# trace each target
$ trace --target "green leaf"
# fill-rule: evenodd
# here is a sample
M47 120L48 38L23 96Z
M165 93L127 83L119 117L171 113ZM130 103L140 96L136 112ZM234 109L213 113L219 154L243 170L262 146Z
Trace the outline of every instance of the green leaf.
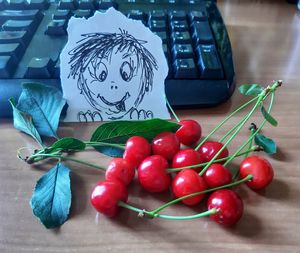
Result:
M114 143L125 144L128 138L135 136L140 136L145 138L151 141L158 133L166 131L170 131L175 132L180 126L179 124L160 119L149 119L151 120L135 121L118 121L110 122L100 125L95 131L92 135L91 141L96 142L101 142Z
M263 88L258 84L243 84L245 85L241 85L239 88L240 93L244 95L252 96L256 96L260 94L263 90Z
M71 204L70 170L63 164L59 163L40 178L37 183L34 190L30 203L33 213L43 224L47 228L53 228L57 227L61 225L66 221L68 217Z
M70 137L65 137L55 142L52 146L47 149L48 152L51 152L58 149L61 149L65 151L78 151L83 150L86 148L86 144L82 141L78 139Z
M16 104L13 98L10 98L9 101L12 107L13 111L13 123L15 128L21 131L26 133L31 136L41 145L42 145L42 141L40 136L37 130L33 124L31 115L28 114L23 112L16 108Z
M278 125L278 122L265 110L264 106L261 106L261 111L264 117L271 125L276 126Z
M33 120L33 123L40 135L45 136L50 136L57 138L56 132L58 127L59 119L63 108L66 102L62 95L61 91L56 88L37 83L23 83L22 86L22 92L19 98L17 106L18 109L31 115Z
M254 140L256 144L262 147L266 153L271 154L275 154L277 150L277 146L275 142L271 139L261 134L257 133L255 136Z

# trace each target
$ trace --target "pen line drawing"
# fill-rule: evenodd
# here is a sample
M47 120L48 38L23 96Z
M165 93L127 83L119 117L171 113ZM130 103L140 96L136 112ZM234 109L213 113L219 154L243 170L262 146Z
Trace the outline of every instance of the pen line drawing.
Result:
M81 34L82 39L76 42L76 46L67 53L70 57L69 63L70 71L67 78L72 78L77 80L77 87L86 100L95 111L93 112L89 110L86 112L80 111L77 115L79 121L87 121L102 120L105 118L112 120L122 119L127 114L131 120L136 117L139 119L154 118L153 112L139 107L145 95L153 90L154 71L158 71L158 65L156 60L152 54L144 47L147 41L137 39L131 35L126 31L119 28L119 32L115 33L105 33L97 32L93 33Z

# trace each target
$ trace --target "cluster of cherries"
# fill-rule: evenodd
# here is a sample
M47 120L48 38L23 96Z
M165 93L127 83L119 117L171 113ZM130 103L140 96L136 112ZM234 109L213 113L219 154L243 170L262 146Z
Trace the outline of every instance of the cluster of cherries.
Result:
M137 177L140 184L145 190L151 193L157 193L166 191L171 189L176 198L180 198L190 194L202 192L211 189L218 188L232 183L232 175L224 165L224 163L229 154L228 150L221 142L213 141L206 141L197 149L188 148L180 149L181 144L189 147L195 145L201 137L201 128L197 121L191 120L183 120L178 122L181 126L175 133L169 132L163 132L159 134L149 143L145 138L138 136L133 136L127 140L124 153L122 158L113 158L106 171L105 180L97 184L91 195L91 202L97 211L109 217L113 217L118 213L120 201L127 203L128 197L127 187L133 179L137 169ZM235 224L241 217L243 213L243 204L242 200L236 192L230 189L217 189L208 197L207 204L208 210L215 209L215 213L210 214L211 218L218 223L228 226ZM274 173L270 164L266 159L256 156L249 156L241 162L239 172L241 179L251 175L251 179L245 183L252 189L257 190L264 188L272 181ZM199 204L203 199L206 194L202 193L181 200L184 204L190 206ZM210 162L212 159L217 160L222 160L223 162L212 163L202 174L203 164ZM178 169L177 173L169 173L176 168ZM183 168L189 166L194 168ZM216 157L217 153L221 153ZM219 151L223 148L222 152Z

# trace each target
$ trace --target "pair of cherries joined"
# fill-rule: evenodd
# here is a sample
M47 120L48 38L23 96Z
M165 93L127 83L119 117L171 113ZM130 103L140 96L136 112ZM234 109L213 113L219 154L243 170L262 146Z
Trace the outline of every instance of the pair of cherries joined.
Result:
M188 148L180 150L181 144L191 146L198 142L201 137L201 127L195 120L184 120L179 122L181 126L176 133L168 132L163 132L159 134L149 143L145 138L138 136L131 137L127 140L124 153L122 158L114 158L110 163L105 174L106 179L96 185L91 195L91 202L97 211L104 214L109 217L113 217L118 213L120 201L127 203L128 197L128 192L126 187L130 184L135 175L135 171L137 168L137 177L140 184L146 191L153 193L157 193L166 191L171 188L176 198L183 198L182 202L189 206L198 204L205 198L205 192L213 191L207 201L208 210L216 209L215 213L210 214L211 218L218 223L228 226L235 224L241 217L243 213L243 202L235 191L227 189L216 189L232 183L232 175L223 164L230 153L224 148L222 143L214 141L206 141L197 149ZM256 190L264 188L272 181L273 175L273 169L267 160L257 156L251 156L244 159L240 165L240 175L242 179L252 174L251 180L245 182L249 187ZM212 159L221 160L219 163L213 163L203 172L201 172L204 163L209 163ZM178 169L173 179L171 172ZM185 198L183 197L191 194L195 196Z

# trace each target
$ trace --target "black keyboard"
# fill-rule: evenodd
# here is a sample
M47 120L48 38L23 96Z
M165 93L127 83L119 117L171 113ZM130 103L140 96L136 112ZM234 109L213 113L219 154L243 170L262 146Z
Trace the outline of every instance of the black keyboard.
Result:
M21 82L39 82L60 88L59 71L59 55L67 40L66 30L68 21L72 16L89 18L96 11L102 11L111 7L115 8L132 18L140 20L162 39L164 51L168 61L170 71L165 83L166 94L170 103L176 108L185 108L214 106L227 100L234 91L235 84L234 80L235 76L230 42L227 31L217 7L215 1L193 0L122 0L118 1L106 0L61 0L54 2L46 0L32 0L28 2L24 0L0 0L0 109L0 118L12 117L12 111L8 102L9 97L17 99L21 91Z

